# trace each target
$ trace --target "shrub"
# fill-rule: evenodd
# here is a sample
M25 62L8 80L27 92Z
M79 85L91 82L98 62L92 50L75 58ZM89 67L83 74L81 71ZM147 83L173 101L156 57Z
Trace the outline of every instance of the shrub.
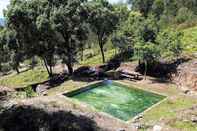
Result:
M24 88L25 94L26 92L26 97L30 98L31 97L35 97L37 95L36 92L35 93L31 86L27 86L29 87Z
M178 13L176 17L176 22L179 24L183 23L187 21L191 21L193 19L194 15L192 11L191 12L188 8L182 7L184 8L180 8L178 11Z

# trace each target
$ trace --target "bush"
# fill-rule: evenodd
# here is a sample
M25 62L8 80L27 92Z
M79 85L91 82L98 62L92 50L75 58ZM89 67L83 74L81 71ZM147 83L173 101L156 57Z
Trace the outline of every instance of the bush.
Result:
M188 8L182 7L184 8L180 8L178 11L176 18L176 22L179 24L183 23L187 21L191 21L194 17L194 15L192 11L191 12Z
M10 63L4 63L6 64L2 64L1 71L2 73L6 73L12 70L12 67L8 64Z
M26 97L30 98L31 97L35 97L37 95L36 92L35 93L31 86L27 86L29 87L24 88L25 94L26 92Z
M183 34L175 30L167 30L160 32L157 37L156 41L158 44L160 50L161 58L167 60L171 60L175 58L178 58L181 53L182 53L183 49L183 45L181 39Z

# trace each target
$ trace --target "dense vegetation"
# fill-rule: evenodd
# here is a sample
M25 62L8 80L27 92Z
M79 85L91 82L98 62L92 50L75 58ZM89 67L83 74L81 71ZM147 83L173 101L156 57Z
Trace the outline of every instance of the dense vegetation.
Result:
M168 61L177 59L185 48L182 43L183 33L178 31L176 27L187 22L186 26L192 26L188 23L195 23L196 13L196 1L190 0L131 0L128 2L132 5L130 10L126 4L111 4L105 0L94 0L90 1L82 0L67 0L63 1L45 0L11 0L10 4L5 12L6 26L0 30L0 72L6 72L13 69L20 73L19 69L21 64L28 60L32 69L37 63L38 58L42 60L50 77L53 76L53 66L60 62L64 64L68 67L68 74L73 75L73 65L83 60L84 51L90 50L99 47L103 62L106 62L105 53L107 50L118 49L122 52L128 52L134 54L130 56L138 59L140 64L145 64L145 73L146 75L147 66L158 62L162 59ZM177 25L173 29L171 25Z

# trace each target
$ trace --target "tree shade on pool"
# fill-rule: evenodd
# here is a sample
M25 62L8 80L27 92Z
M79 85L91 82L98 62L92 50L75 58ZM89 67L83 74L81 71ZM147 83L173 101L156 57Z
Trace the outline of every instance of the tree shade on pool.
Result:
M105 112L112 115L113 116L122 120L127 121L133 117L144 111L153 105L164 99L166 97L157 94L141 90L134 88L129 88L125 86L118 83L106 83L102 82L88 87L84 90L80 90L72 92L68 94L66 94L67 96L78 100L86 103L92 106L98 110L101 111Z

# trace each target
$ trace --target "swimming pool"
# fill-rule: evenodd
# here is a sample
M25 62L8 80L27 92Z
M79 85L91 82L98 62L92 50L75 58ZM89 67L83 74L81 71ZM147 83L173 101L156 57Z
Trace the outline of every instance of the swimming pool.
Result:
M81 89L65 94L66 96L79 101L84 102L89 105L92 106L98 110L109 114L117 118L122 120L127 121L151 107L165 98L165 96L146 91L142 90L132 87L132 85L128 87L122 84L110 81L104 81L106 82L102 82L95 84L91 85Z

